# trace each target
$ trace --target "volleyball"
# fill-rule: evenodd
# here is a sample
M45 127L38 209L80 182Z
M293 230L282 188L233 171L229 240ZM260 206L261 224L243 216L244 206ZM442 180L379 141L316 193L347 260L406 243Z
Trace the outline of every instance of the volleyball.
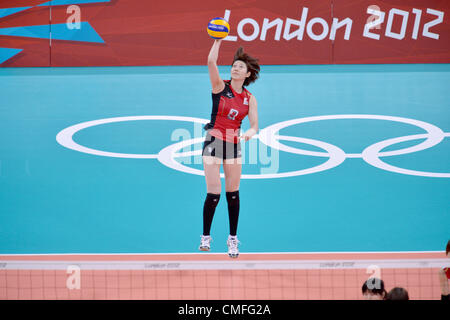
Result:
M229 23L223 18L219 17L213 18L215 19L210 20L208 24L207 31L210 37L214 39L222 39L226 37L229 33L230 29Z

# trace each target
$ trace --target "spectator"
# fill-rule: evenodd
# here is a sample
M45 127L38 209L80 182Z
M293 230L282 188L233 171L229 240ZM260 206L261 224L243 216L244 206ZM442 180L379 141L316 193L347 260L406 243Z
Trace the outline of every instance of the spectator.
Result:
M439 270L439 277L441 289L441 300L444 300L449 301L450 299L450 292L449 288L448 279L450 279L450 268L446 267ZM449 240L446 247L446 255L449 259L450 247L450 240Z
M383 280L376 278L370 278L363 284L362 289L362 293L365 300L384 300L386 297L386 292Z
M409 300L409 296L407 290L403 288L397 287L396 287L389 291L389 292L386 296L386 300Z

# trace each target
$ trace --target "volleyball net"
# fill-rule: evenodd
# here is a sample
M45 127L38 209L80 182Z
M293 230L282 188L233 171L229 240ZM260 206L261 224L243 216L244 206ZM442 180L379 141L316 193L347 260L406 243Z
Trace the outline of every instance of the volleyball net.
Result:
M440 300L440 285L438 275L438 270L449 265L449 260L445 257L445 253L434 253L360 254L244 254L232 261L223 254L117 255L0 256L0 299L19 300L23 299L56 300L84 299L89 300L129 299L170 300L355 300L362 299L362 284L371 277L383 279L387 291L395 287L406 288L411 300Z

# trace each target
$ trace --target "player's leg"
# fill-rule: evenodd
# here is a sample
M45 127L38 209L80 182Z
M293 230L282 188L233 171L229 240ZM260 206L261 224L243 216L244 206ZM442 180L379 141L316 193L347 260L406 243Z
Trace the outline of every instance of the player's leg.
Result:
M201 243L199 249L203 251L210 251L210 244L211 240L210 231L215 211L220 199L221 188L220 173L220 167L221 163L218 158L210 156L203 156L203 163L207 188L207 193L203 208L203 233L201 237Z
M229 249L228 253L230 257L234 258L238 257L239 253L238 249L237 228L238 224L240 207L239 188L241 176L242 168L242 163L240 157L236 158L225 159L223 165L225 177L226 187L226 195L228 207L229 218L230 234L228 238L227 244Z
M232 160L236 159L226 159L223 164L225 177L225 181L226 195L228 207L230 224L230 236L236 236L237 230L237 226L239 215L240 204L239 197L239 188L241 175L241 171L242 165Z
M210 235L210 231L215 211L220 199L221 188L220 171L220 167L222 162L221 153L221 148L220 141L208 133L206 136L203 146L202 157L207 189L207 193L203 208L203 232L201 239L200 250L205 251L210 251L210 243L212 240Z

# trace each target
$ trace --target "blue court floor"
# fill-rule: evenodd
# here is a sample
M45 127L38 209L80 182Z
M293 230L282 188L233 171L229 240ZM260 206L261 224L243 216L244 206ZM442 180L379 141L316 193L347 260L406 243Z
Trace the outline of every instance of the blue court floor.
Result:
M209 120L211 111L210 83L206 66L180 67L18 68L0 68L0 254L81 253L183 253L197 252L202 226L202 211L206 190L200 155L203 123ZM241 252L321 252L442 251L450 236L450 64L419 64L414 65L376 65L262 66L260 79L248 88L258 99L260 137L244 144L243 177L240 187L241 207L238 232ZM228 232L228 218L223 179L222 195L212 226L213 252L225 252ZM224 80L229 78L229 67L219 67ZM247 117L243 123L243 130L250 128Z

